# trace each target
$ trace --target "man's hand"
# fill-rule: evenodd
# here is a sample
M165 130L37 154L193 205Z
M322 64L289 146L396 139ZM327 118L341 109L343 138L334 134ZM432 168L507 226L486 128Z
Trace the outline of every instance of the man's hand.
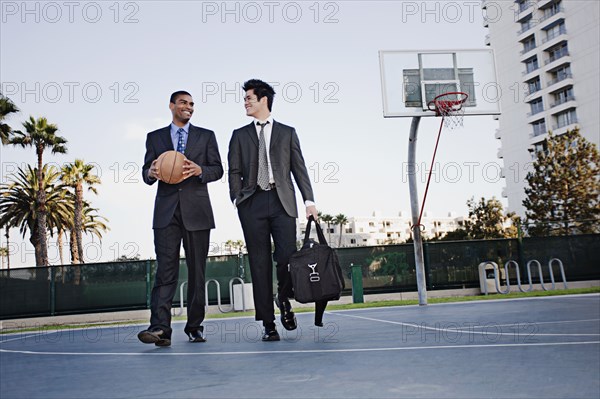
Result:
M200 176L202 173L202 168L198 165L192 161L188 160L190 159L186 159L184 160L183 169L183 173L184 179L186 179L192 176Z
M319 220L318 219L318 212L316 206L312 205L306 207L306 215L307 219L312 215L315 221Z
M157 166L157 160L154 160L151 165L148 173L149 177L159 180L161 180L159 173L159 170Z

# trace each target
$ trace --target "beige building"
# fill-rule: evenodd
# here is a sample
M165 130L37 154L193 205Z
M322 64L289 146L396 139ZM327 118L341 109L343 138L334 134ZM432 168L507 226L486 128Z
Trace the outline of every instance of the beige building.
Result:
M525 198L526 174L530 171L535 151L543 148L549 130L558 135L578 126L583 136L593 143L600 144L600 103L599 99L600 83L600 0L530 0L502 1L484 0L481 5L487 17L484 24L489 30L484 42L495 50L498 80L502 93L500 106L502 111L496 137L502 141L498 156L504 163L503 173L506 183L503 194L508 200L508 210L523 216L525 211L522 202Z
M348 222L343 227L340 246L340 226L331 223L329 227L322 221L321 223L325 236L332 247L345 247L372 246L403 243L411 237L412 219L409 212L401 212L396 216L383 216L376 211L369 217L348 217ZM437 217L430 213L425 212L422 221L426 238L441 237L448 232L456 230L462 225L464 217L449 213L443 217ZM297 241L303 241L306 227L306 220L298 222ZM311 236L317 236L313 229Z

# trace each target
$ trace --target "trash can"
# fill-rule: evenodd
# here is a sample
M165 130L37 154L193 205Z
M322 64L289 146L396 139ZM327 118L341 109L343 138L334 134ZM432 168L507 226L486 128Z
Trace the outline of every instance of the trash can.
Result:
M242 284L233 284L233 299L234 311L240 311L244 310L244 303L245 305L245 310L254 310L253 291L253 287L251 283L244 283L242 289ZM244 300L244 302L241 301Z
M499 270L498 265L494 262L489 261L480 263L478 267L479 271L480 289L482 294L486 295L490 293L498 293L495 281L494 270L496 270L496 276Z

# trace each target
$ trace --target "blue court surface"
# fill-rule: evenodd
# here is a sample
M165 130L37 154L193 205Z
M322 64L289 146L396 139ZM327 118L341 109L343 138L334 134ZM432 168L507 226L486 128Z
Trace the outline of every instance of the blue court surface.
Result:
M167 398L535 398L600 398L600 294L586 295L486 301L420 306L393 307L326 312L323 328L312 327L313 313L298 313L299 329L289 332L278 328L282 337L281 342L260 342L261 326L251 318L208 319L205 323L208 343L189 343L183 332L183 322L174 323L172 347L162 348L137 342L136 333L147 325L75 329L3 335L0 342L0 398L128 398L132 397Z

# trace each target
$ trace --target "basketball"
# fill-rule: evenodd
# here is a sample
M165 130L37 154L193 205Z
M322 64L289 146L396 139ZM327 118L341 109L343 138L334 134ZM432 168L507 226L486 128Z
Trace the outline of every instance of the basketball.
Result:
M164 182L170 184L177 184L184 180L183 169L184 160L186 160L185 156L181 153L172 149L171 151L167 151L161 154L157 160L157 166L160 179Z

